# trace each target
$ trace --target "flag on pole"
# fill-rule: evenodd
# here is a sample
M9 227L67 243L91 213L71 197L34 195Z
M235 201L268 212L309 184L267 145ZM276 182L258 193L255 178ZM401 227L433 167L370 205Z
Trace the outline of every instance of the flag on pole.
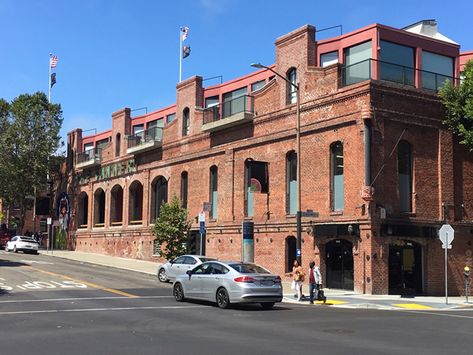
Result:
M51 89L53 86L56 82L56 73L51 73L51 77L50 81Z
M189 28L187 27L181 27L181 39L182 41L186 40L188 36Z
M50 68L55 68L57 66L58 58L57 56L51 56L50 59Z
M184 45L182 49L182 58L185 58L189 56L191 51L191 47L186 45Z

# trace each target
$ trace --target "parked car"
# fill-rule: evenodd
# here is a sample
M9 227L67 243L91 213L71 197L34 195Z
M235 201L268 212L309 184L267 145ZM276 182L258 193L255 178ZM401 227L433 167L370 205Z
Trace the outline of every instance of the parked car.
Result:
M177 276L184 274L185 276L186 271L190 270L204 262L208 261L217 260L214 258L210 258L205 256L197 255L182 255L158 267L157 275L160 282L167 282L169 281L173 282Z
M38 244L32 237L24 236L13 236L10 241L8 241L5 247L5 251L11 251L15 252L22 251L25 253L31 253L38 254L39 245Z
M0 231L0 248L5 248L5 247L7 243L11 238L11 236L8 232L4 231Z
M196 299L214 302L221 308L227 308L233 303L260 303L264 309L271 309L276 302L281 302L283 297L283 292L280 276L273 274L264 268L258 265L239 261L231 262L210 261L205 262L191 270L187 271L186 275L177 276L176 280L173 287L173 294L178 303L187 299Z

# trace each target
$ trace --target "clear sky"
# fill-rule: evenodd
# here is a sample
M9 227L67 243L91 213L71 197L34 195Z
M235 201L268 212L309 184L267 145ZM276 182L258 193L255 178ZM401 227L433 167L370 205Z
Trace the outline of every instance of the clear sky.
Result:
M10 101L20 94L48 90L49 52L57 55L59 59L56 70L57 82L52 91L52 101L62 105L64 117L62 136L74 128L105 130L111 129L111 113L123 107L138 108L147 107L149 112L175 103L175 88L179 74L179 30L182 25L190 28L186 43L191 46L191 55L183 61L183 79L197 74L205 78L223 75L224 82L251 72L250 62L259 62L269 65L275 62L274 40L278 37L305 24L312 24L318 29L342 25L344 33L374 23L400 28L423 19L437 19L440 33L461 44L461 51L473 50L473 27L471 19L473 4L472 0L460 0L447 2L443 0L337 1L297 0L133 0L0 0L0 32L1 36L0 75L0 97ZM317 33L317 38L321 39L339 35L339 29ZM203 84L212 85L220 81L211 80ZM143 110L134 112L135 115L142 114Z

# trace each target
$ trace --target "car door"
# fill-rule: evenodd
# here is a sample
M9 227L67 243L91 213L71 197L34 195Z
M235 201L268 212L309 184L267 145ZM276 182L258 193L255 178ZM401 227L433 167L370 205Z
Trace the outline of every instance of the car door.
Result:
M174 281L176 277L177 276L181 274L185 273L184 266L185 256L180 256L175 259L170 263L167 274L168 278Z
M13 250L13 248L15 244L18 237L17 236L13 236L15 237L11 238L11 240L7 242L7 245L9 250Z
M184 269L183 273L185 273L189 270L191 270L195 268L197 266L198 262L194 257L190 256L186 256L184 261L183 268Z
M223 280L225 276L229 271L226 267L218 263L210 263L209 267L206 273L202 278L202 288L203 298L210 301L215 302L216 298L216 293L218 288L223 285Z
M208 263L204 263L193 269L191 274L189 278L185 280L185 293L187 297L192 298L200 299L204 299L203 288L203 281L208 271L209 265Z

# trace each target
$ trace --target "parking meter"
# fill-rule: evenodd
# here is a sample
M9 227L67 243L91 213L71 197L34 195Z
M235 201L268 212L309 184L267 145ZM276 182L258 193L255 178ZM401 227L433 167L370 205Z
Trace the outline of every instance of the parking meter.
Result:
M467 266L465 266L463 272L465 280L465 289L466 303L468 303L469 287L469 286L470 268Z
M467 280L469 278L470 274L470 268L467 266L465 266L464 269L464 276Z

